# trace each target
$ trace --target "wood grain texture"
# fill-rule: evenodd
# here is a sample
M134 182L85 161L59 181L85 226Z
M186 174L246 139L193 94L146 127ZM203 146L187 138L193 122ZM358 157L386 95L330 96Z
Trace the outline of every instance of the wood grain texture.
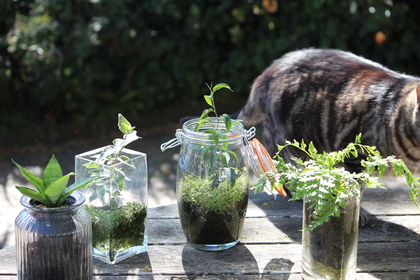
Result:
M246 280L257 279L286 279L293 280L300 279L301 239L302 205L300 201L289 202L286 198L279 197L275 200L266 194L251 195L244 228L238 245L228 250L219 252L206 252L193 249L187 245L180 223L176 205L171 205L149 209L149 246L148 251L113 266L94 260L94 279L114 280L133 279L209 280L218 279ZM358 266L357 279L407 280L420 279L420 212L409 199L407 188L392 188L388 190L367 190L364 197L363 207L368 212L369 224L359 230ZM15 246L8 246L0 251L0 280L16 279Z

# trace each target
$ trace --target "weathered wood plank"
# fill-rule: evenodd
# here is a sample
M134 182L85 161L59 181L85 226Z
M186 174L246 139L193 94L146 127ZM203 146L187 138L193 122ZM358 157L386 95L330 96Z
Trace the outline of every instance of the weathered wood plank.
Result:
M373 215L420 215L420 209L418 209L410 198L408 189L400 178L387 178L381 180L389 180L393 182L386 185L388 190L380 189L365 189L361 204L368 214ZM291 201L287 198L278 195L276 199L272 196L262 193L255 194L251 193L247 213L247 217L282 216L302 216L302 201ZM171 205L149 209L149 218L179 218L177 204Z
M420 216L420 209L417 208L410 197L408 188L396 187L390 185L387 190L381 189L366 189L364 192L361 203L362 207L367 213L369 215L416 215ZM290 201L286 198L279 196L275 199L271 196L264 193L250 195L250 201L247 213L247 217L272 216L276 216L280 215L285 216L302 216L302 201Z
M186 274L178 275L145 275L137 276L139 275L105 276L94 276L93 279L96 280L156 280L192 280L190 279L199 280L302 280L300 273L294 274L285 273L281 274L269 274L247 275L184 275ZM369 273L357 272L357 280L373 280L377 279L384 280L415 280L420 279L420 272L391 272ZM17 276L0 276L0 280L16 280Z
M193 275L220 274L233 274L248 275L261 273L265 274L274 273L300 273L301 248L300 244L254 245L249 245L238 245L226 251L218 252L205 252L194 249L188 246L152 246L146 255L137 256L117 266L112 267L104 265L100 267L96 264L95 272L99 274L111 272L121 274L144 273L148 272L146 266L152 269L153 273L159 275L178 275L182 274ZM358 271L377 273L384 272L419 272L418 260L419 261L420 242L395 242L391 243L360 243L358 253ZM150 261L150 267L148 264L147 257Z
M388 242L407 241L420 241L420 216L370 216L369 219L368 224L364 227L359 228L359 242L369 242L373 241L377 242L384 241Z
M297 216L292 217L286 216L271 216L267 217L246 218L240 240L244 244L261 243L289 243L301 241L301 223L302 218ZM420 225L418 216L371 216L367 225L359 229L359 241L399 241L420 240ZM149 244L180 244L186 242L179 219L149 219Z
M16 250L14 245L12 246L8 246L0 250L0 258L1 262L0 271L1 271L0 275L9 274L16 274Z
M244 275L175 275L156 275L143 277L135 276L128 276L123 278L115 276L108 276L94 277L94 279L111 280L127 279L128 280L148 279L159 280L192 280L190 279L199 280L302 280L300 273L282 273L277 274L272 274ZM420 272L397 272L375 273L372 274L359 272L357 274L357 280L396 280L394 279L403 280L415 280L420 279Z
M362 207L369 213L373 215L412 215L410 214L420 215L420 209L415 206L409 194L409 190L404 181L400 178L386 177L388 178L380 179L385 182L386 189L365 189L361 203Z
M239 245L226 251L218 252L205 252L193 249L185 244L185 240L178 217L177 204L149 209L149 247L147 252L113 266L94 261L95 279L152 279L156 280L169 279L207 279L286 279L293 280L300 279L301 237L302 201L290 201L286 198L280 197L275 200L264 193L251 196L247 216ZM390 187L388 191L367 189L362 203L368 212L379 216L371 216L368 226L360 229L358 257L358 280L374 279L389 280L420 279L419 263L420 259L420 225L419 221L420 211L415 207L403 186ZM15 250L13 245L0 250L0 280L16 279Z
M240 244L231 249L220 252L205 252L197 250L185 245L150 246L148 252L129 259L119 264L112 266L96 261L94 262L95 270L95 275L102 276L125 275L136 275L140 276L155 275L249 275L281 273L296 274L300 272L301 245L297 244L244 245ZM419 260L420 242L414 242L364 243L359 243L358 258L358 272L374 274L404 272L414 274L419 273ZM16 273L13 254L9 253L15 249L11 246L0 251L0 257L3 261L6 256L14 261L4 263L9 267L2 267L2 274L12 274ZM5 251L9 251L8 255Z

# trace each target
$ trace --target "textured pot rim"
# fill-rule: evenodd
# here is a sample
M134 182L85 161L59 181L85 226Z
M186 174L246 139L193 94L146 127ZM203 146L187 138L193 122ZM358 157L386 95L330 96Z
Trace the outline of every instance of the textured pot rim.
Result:
M27 209L38 212L65 212L79 207L84 204L85 200L85 196L82 192L78 191L74 191L69 197L72 197L75 201L73 204L64 206L56 207L39 207L32 204L30 203L33 199L27 196L22 196L20 200L21 205L25 207Z

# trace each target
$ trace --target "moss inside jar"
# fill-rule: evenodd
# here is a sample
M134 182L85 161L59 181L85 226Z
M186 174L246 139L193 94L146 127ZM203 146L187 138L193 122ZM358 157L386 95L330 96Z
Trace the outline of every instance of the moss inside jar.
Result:
M223 182L215 188L210 179L204 179L191 175L187 177L180 183L182 192L179 198L179 210L181 222L186 237L189 244L195 248L212 251L212 244L214 249L220 250L220 246L230 247L230 245L237 243L242 229L246 212L248 201L248 176L247 172L243 172L238 178L232 187L227 181Z

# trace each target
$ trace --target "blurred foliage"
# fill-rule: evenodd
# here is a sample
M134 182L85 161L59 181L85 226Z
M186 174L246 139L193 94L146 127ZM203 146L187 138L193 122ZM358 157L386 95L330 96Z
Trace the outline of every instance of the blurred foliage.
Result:
M0 5L0 141L5 145L18 135L28 133L37 137L59 139L62 131L67 136L80 131L96 132L94 128L113 120L119 111L132 119L141 114L155 112L177 100L187 103L202 97L205 83L227 82L238 94L246 95L253 81L272 61L288 51L307 47L336 48L347 50L384 64L393 69L413 74L420 74L419 18L415 12L419 7L418 1L366 0L298 0L293 1L273 0L157 0L4 0Z

